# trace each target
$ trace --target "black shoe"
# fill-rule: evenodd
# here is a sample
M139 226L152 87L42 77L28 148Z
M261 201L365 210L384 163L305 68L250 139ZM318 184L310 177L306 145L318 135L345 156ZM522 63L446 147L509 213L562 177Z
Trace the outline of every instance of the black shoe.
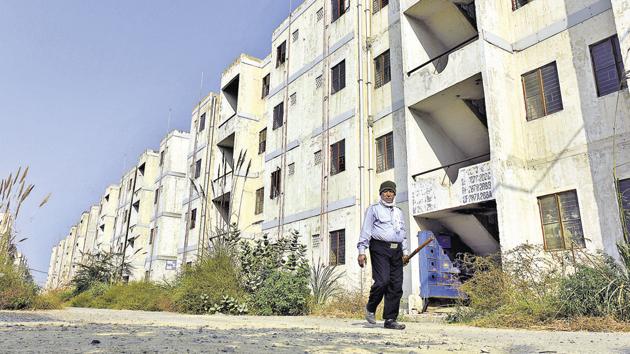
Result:
M393 320L389 319L391 320L386 320L384 324L384 328L389 329L403 330L407 327L403 324L397 323L396 320Z

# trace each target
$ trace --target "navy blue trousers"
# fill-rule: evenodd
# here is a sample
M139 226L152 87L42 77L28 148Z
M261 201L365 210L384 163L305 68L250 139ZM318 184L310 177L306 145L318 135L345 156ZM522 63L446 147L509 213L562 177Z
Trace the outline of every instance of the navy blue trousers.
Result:
M396 248L391 248L391 243L372 239L369 248L371 259L373 284L370 290L369 298L366 309L371 312L375 312L377 307L384 298L384 306L383 319L389 319L396 320L399 314L400 302L403 292L402 288L403 278L402 244L398 243Z

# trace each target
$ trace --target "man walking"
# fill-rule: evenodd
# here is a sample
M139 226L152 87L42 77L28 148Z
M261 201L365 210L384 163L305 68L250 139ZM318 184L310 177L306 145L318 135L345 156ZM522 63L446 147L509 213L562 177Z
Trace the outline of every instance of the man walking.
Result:
M377 307L384 297L385 301L383 316L385 320L384 327L390 329L396 329L401 330L405 328L405 324L399 324L396 320L399 314L400 300L402 296L403 268L408 262L408 252L404 220L402 211L395 206L396 184L390 180L382 183L379 189L380 199L378 203L372 205L367 208L361 233L357 247L359 252L358 263L360 267L364 267L366 263L365 249L369 248L372 267L372 275L374 283L371 288L368 302L366 306L366 320L372 324L376 324L375 313Z

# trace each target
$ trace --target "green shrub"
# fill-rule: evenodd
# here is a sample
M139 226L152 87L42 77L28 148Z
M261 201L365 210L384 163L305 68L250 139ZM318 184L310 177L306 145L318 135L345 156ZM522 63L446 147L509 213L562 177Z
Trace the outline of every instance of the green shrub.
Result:
M92 287L76 296L70 301L70 305L76 307L85 307L115 309L137 310L150 311L171 311L173 307L170 297L170 290L168 287L148 282L133 282L126 284L116 284L110 285L102 283L95 283Z
M239 270L236 263L229 253L221 252L213 252L195 264L184 269L182 273L176 281L173 291L173 298L176 308L180 311L188 313L201 314L208 313L214 305L219 304L225 295L241 302L245 297L245 293L240 286Z
M76 273L72 281L75 291L75 295L83 292L91 288L94 284L103 283L110 284L115 283L120 280L120 274L129 274L132 269L130 261L122 261L123 257L122 253L118 253L109 251L106 251L95 254L84 254L84 261L78 264Z
M255 313L261 315L288 315L292 316L299 315L303 315L308 313L308 302L310 291L308 284L308 273L300 272L295 274L281 271L276 271L271 273L258 289L253 294L251 298L251 303Z
M246 242L241 243L241 272L243 277L242 282L243 286L250 296L251 312L262 315L302 315L308 312L310 297L309 281L310 277L309 265L305 257L306 247L299 243L300 234L296 231L292 231L289 237L282 237L275 241L271 241L266 235L252 243Z
M605 316L607 313L604 290L609 283L606 278L602 277L600 272L592 267L580 265L575 273L562 280L559 293L559 299L561 306L561 311L560 315L564 317L583 316Z
M61 294L60 296L61 291L48 291L48 292L37 295L34 300L32 304L32 309L41 310L50 310L61 309L64 307L63 302Z
M35 299L37 294L37 287L31 279L25 277L12 263L8 263L3 257L0 257L0 309L11 310L19 310L29 308Z

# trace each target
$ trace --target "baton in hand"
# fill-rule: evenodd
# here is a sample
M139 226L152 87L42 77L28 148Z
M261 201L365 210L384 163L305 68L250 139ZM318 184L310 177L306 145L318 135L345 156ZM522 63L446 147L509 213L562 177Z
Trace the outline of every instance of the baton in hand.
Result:
M412 257L413 257L421 250L434 240L434 238L433 237L429 237L427 240L420 245L408 256L407 257L407 264Z

